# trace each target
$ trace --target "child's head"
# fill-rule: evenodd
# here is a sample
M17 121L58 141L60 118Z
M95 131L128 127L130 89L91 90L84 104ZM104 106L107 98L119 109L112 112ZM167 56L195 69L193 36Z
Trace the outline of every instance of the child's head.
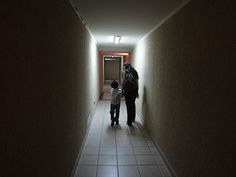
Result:
M113 80L111 84L111 87L115 89L116 87L117 89L119 85L118 81L114 80Z

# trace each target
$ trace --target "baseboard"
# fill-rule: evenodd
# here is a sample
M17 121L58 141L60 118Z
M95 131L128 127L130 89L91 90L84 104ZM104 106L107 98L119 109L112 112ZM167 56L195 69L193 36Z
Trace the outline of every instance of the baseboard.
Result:
M172 177L178 177L171 165L167 159L165 155L157 143L154 141L153 140L152 135L151 137L154 144L158 150L164 162L170 173Z
M149 130L148 132L150 136L152 141L159 152L161 156L161 157L163 160L170 173L172 177L178 177L171 165L165 155L160 147L156 141L154 141L154 139L151 133L150 132ZM142 116L138 114L136 115L137 119L138 120L143 124L144 122L144 120L143 116Z
M143 116L141 116L138 114L136 114L136 120L138 120L143 126L144 122Z
M97 105L98 102L97 101L93 109L90 113L87 120L88 120L87 127L87 129L81 145L81 147L77 156L76 161L73 168L71 175L71 177L75 177L77 168L79 164L80 156L81 158L83 148L87 137L88 136L88 132L89 132L92 120L93 117L96 109Z

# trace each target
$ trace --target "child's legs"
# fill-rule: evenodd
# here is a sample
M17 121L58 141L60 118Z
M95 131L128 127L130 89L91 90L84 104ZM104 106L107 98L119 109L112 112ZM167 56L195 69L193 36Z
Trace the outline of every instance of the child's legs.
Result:
M119 118L120 108L120 104L117 104L115 107L116 114L115 118L116 122Z
M116 106L116 105L111 104L110 107L111 121L115 121L114 114Z

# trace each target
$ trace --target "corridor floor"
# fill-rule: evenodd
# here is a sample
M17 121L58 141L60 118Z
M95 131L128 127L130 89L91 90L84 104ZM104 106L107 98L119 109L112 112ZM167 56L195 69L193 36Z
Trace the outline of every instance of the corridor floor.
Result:
M123 100L121 104L120 117L120 123L111 127L110 122L110 116L109 111L110 105L110 101L99 101L96 108L84 145L76 172L75 177L169 177L171 176L166 167L158 151L155 147L149 135L147 134L139 120L136 121L131 128L126 125L126 106Z

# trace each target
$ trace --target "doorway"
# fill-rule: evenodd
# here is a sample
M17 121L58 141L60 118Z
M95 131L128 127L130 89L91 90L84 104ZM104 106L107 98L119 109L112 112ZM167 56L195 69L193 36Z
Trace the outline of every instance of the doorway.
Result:
M104 84L104 91L109 91L110 89L110 84L113 80L117 80L120 84L121 82L122 77L122 73L123 57L121 56L104 56L104 78L103 76Z
M100 70L101 68L100 77L100 99L103 100L109 100L111 99L110 90L111 89L110 85L113 80L117 80L119 83L121 88L122 81L123 63L128 62L129 60L129 53L113 52L100 52Z

